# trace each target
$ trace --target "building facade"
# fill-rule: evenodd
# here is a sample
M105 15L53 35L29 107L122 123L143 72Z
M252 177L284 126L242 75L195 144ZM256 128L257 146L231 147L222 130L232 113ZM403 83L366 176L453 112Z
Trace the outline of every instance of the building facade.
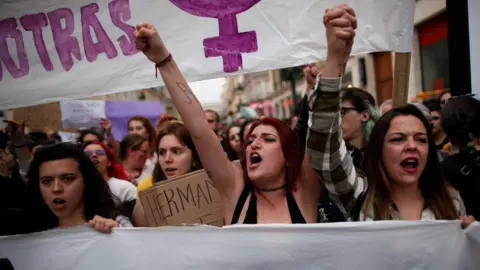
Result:
M414 27L409 81L408 100L415 100L419 94L449 88L449 68L448 43L447 38L448 34L447 27L446 0L417 0L415 8ZM369 91L376 99L379 106L383 101L392 98L394 62L394 53L390 52L378 52L360 56L356 56L350 59L353 86L362 88Z

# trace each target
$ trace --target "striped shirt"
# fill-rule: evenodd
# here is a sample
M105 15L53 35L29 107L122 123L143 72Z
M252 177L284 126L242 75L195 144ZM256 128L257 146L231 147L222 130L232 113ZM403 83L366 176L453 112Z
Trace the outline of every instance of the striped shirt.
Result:
M309 127L307 138L307 152L311 167L320 174L322 180L325 186L331 194L331 198L338 206L341 212L349 219L359 213L352 213L359 199L366 193L368 187L367 178L363 175L357 174L352 158L349 154L345 142L342 138L341 127L340 102L340 96L341 78L323 78L319 77L314 91L310 92L309 102L310 114L308 123ZM459 212L459 217L465 214L465 208L459 195L456 191L452 193L452 197ZM426 207L422 213L421 220L431 220L435 219L432 211ZM401 219L400 213L391 207L391 216L395 219ZM360 220L363 220L363 213L360 213Z

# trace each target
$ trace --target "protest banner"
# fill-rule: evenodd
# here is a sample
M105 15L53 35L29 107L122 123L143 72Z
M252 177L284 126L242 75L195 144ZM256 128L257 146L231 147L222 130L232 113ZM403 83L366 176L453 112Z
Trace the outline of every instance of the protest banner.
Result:
M101 127L100 124L102 118L106 118L105 109L105 100L65 100L60 102L60 106L62 123L63 128L80 128Z
M135 23L150 22L157 27L169 49L188 81L192 81L301 65L318 61L326 56L325 30L322 21L325 9L346 2L355 9L358 19L358 29L352 54L384 51L411 52L415 0L354 0L346 1L336 0L314 1L309 0L245 1L200 1L201 5L185 0L156 1L140 0L47 0L41 1L25 0L3 2L0 11L0 109L13 108L67 99L75 99L158 86L162 84L154 75L154 65L136 50L133 34Z
M224 226L223 218L222 201L219 193L204 170L200 170L176 178L158 183L150 188L140 192L139 195L149 226L153 227L170 225L191 224L206 224L216 226Z
M222 269L270 269L283 270L300 269L305 270L314 269L331 270L374 269L402 270L411 269L436 270L480 270L480 245L474 237L480 235L480 225L476 224L468 231L462 230L459 221L441 222L430 222L384 221L327 224L281 225L244 225L219 228L207 226L183 226L152 228L124 228L114 229L111 235L106 235L85 227L49 231L30 235L0 238L0 259L9 260L14 270L74 270L113 269L117 270L184 269L209 270Z
M120 141L127 135L128 129L128 123L129 119L135 116L141 116L145 117L151 121L155 126L157 122L159 117L163 113L163 109L162 104L158 101L144 101L140 102L132 101L107 101L105 111L107 117L112 123L112 133L115 138Z

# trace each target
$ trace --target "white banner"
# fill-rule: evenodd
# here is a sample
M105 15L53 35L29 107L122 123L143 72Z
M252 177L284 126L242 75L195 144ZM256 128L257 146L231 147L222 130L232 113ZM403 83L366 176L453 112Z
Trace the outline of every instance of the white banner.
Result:
M161 81L155 78L154 65L135 49L133 34L135 24L149 21L157 27L170 51L189 81L201 80L235 74L282 68L314 62L326 56L325 30L322 21L325 9L341 3L348 3L357 11L358 27L353 54L377 51L411 51L415 0L295 0L239 0L217 1L158 0L18 0L14 1L2 1L0 12L0 109L12 108L55 101L63 99L80 98L157 86L161 85Z
M412 269L435 270L480 270L480 225L476 224L467 231L462 230L459 222L393 222L376 222L296 225L247 225L219 228L202 226L114 229L111 235L102 234L87 228L76 228L46 232L31 235L0 238L0 259L8 259L16 270L96 270L113 269L117 270L182 269L210 270L239 269L320 269L325 270L378 269L399 270Z

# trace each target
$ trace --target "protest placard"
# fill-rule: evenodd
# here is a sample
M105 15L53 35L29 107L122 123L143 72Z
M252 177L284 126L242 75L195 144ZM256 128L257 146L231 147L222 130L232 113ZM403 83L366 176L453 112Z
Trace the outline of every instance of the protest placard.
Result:
M63 128L81 128L100 127L100 122L102 118L106 118L105 111L105 100L65 100L60 102L61 116Z
M158 183L150 188L140 192L139 195L147 220L150 226L159 226L189 224L206 224L216 226L224 226L222 203L221 197L219 193L204 170L199 170L173 179Z

